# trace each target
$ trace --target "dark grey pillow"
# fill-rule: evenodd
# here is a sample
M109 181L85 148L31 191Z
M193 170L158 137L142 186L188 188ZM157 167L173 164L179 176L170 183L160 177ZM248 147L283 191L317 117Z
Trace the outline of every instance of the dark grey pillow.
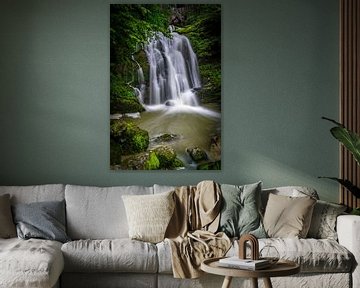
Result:
M260 213L260 204L261 182L256 182L258 183L240 186L224 184L221 185L222 197L223 197L219 228L218 230L226 233L230 237L239 237L244 234L250 233L259 238L266 238L266 233L262 224Z
M26 204L16 204L12 207L14 220L17 230L18 237L24 239L36 238L59 241L64 243L71 240L66 234L65 221L65 201L49 201L45 202L37 202Z

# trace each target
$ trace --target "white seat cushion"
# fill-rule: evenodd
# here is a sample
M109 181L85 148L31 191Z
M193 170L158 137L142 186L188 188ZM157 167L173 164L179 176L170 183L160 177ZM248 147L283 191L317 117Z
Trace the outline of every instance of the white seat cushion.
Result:
M280 258L294 261L300 265L302 273L310 272L314 273L321 272L332 272L336 273L345 272L350 272L354 264L354 259L352 254L343 246L342 246L336 241L328 239L315 239L309 238L305 239L291 238L269 238L265 239L259 239L259 251L266 245L275 247L279 253ZM228 253L228 256L236 255L238 248L237 241Z
M260 250L266 245L274 246L278 251L281 259L285 259L293 261L301 265L301 273L331 272L335 273L346 272L350 272L354 264L353 255L344 247L334 240L324 239L317 239L277 238L268 238L266 239L259 239L259 248ZM166 241L157 244L159 267L159 273L166 274L172 273L171 258L171 249ZM238 243L236 240L226 256L233 256L238 255Z
M17 287L21 288L25 287L29 288L33 287L40 288L46 288L54 286L63 270L64 264L64 260L61 251L61 247L62 243L54 241L36 239L24 240L16 238L12 238L10 239L0 239L0 287Z
M68 242L63 245L61 249L64 255L66 272L121 272L144 273L156 273L158 267L156 246L153 244L145 242L125 238L121 239L115 239L111 240L107 239L101 240L81 240Z

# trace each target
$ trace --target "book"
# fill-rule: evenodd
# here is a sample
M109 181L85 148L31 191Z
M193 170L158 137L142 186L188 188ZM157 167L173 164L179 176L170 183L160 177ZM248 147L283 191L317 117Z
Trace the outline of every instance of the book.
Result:
M265 259L254 260L250 259L241 259L237 256L232 256L234 257L223 258L219 260L219 266L231 268L243 269L252 270L256 270L263 269L267 268L271 266L271 262L269 260Z

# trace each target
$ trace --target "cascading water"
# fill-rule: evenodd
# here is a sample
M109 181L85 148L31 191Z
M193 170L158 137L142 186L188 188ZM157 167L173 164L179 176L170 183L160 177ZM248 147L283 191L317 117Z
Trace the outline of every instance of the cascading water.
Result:
M188 38L175 32L171 32L172 37L169 38L160 33L155 36L145 48L146 53L149 65L149 92L147 105L155 105L164 104L170 106L186 105L187 106L199 106L195 90L201 88L200 78L197 58L192 48Z
M146 88L144 76L143 70L141 66L135 59L133 55L132 54L132 59L136 64L138 68L137 67L137 72L138 86L136 87L131 87L134 89L135 93L141 104L144 104L144 95Z

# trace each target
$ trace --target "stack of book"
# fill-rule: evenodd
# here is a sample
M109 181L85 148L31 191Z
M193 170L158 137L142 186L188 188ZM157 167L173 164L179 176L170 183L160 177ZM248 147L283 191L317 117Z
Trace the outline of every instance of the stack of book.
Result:
M231 268L243 269L250 270L256 270L263 269L267 268L271 266L271 262L269 260L265 259L254 260L248 259L241 259L237 256L227 258L223 258L219 260L219 266Z

